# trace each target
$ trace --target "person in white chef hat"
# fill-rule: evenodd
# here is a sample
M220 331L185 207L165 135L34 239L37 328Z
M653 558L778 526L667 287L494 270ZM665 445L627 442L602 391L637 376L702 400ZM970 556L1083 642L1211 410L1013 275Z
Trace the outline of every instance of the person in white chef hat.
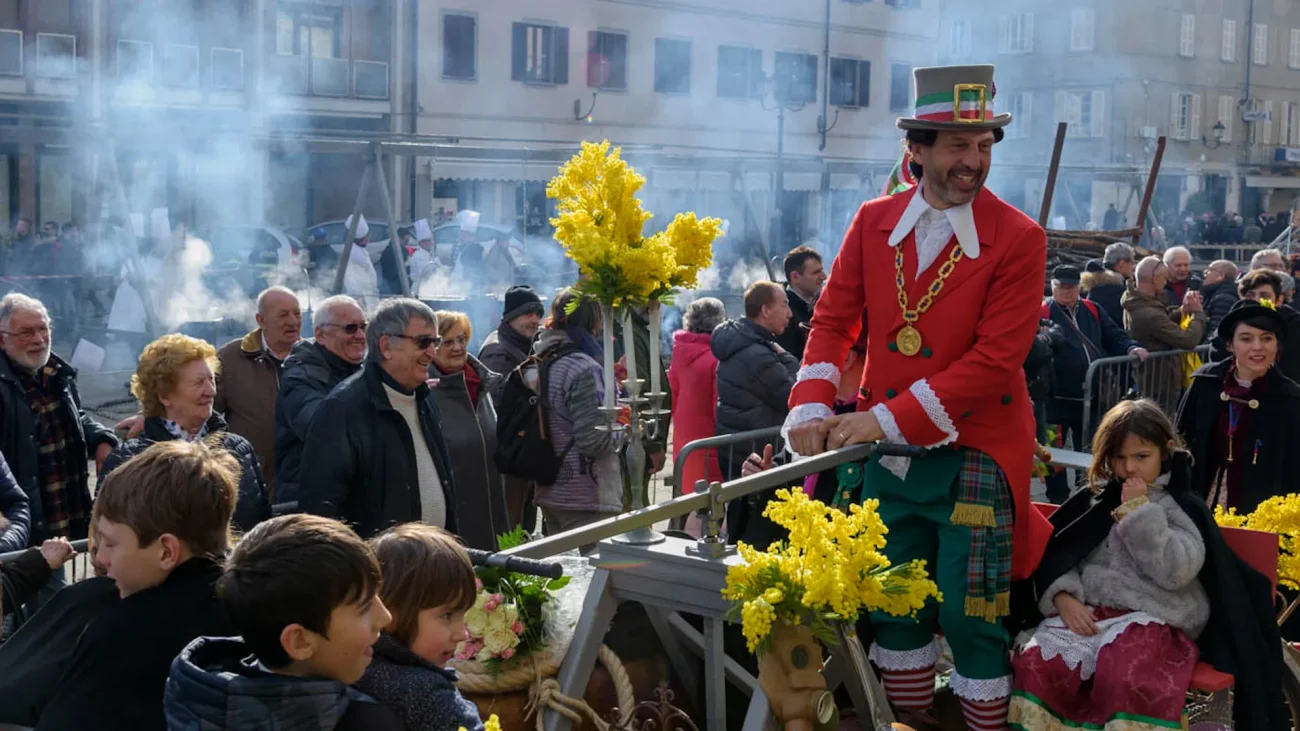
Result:
M353 242L353 248L349 256L343 282L343 293L352 296L367 313L371 312L379 305L378 275L367 248L369 243L369 226L364 216L359 214ZM345 222L345 228L352 229L352 216L349 216Z
M420 297L421 286L432 278L439 268L430 225L427 219L420 219L413 224L413 235L417 242L417 247L411 255L408 261L408 269L413 295Z

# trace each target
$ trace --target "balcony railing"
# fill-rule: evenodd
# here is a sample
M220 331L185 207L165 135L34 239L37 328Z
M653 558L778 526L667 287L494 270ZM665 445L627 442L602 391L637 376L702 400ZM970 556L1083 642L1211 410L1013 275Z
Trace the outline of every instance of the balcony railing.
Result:
M388 66L386 62L329 58L312 58L308 63L308 57L303 55L275 55L270 57L268 71L272 87L282 93L340 97L350 97L381 100L389 98Z

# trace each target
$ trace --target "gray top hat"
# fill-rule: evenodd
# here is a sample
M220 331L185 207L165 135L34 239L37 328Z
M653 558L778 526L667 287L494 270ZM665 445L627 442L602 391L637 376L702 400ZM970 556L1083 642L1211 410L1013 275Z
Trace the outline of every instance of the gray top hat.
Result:
M1004 127L1013 120L1010 114L994 115L994 98L996 91L993 65L966 65L958 66L924 67L914 69L915 94L916 98L914 116L898 118L897 125L900 129L963 130L995 129Z

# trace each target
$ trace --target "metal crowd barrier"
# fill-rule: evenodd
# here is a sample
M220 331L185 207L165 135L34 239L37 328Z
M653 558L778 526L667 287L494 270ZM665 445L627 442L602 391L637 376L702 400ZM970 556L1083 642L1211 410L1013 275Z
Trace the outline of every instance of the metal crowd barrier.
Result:
M673 490L673 498L683 494L684 467L688 457L700 450L704 451L703 458L707 464L711 453L717 454L720 466L723 470L723 480L727 478L726 465L732 465L738 475L741 465L751 452L761 452L762 444L779 442L780 426L722 435L692 441L683 446L674 459ZM726 459L722 460L722 448L726 448ZM754 444L759 444L760 449L753 449Z
M1091 439L1102 416L1121 401L1130 398L1148 398L1156 402L1171 418L1175 417L1184 389L1185 378L1181 362L1183 356L1195 352L1208 362L1210 345L1202 345L1193 350L1183 350L1151 352L1145 362L1132 355L1096 359L1089 364L1083 385L1082 450L1088 451ZM1176 369L1169 363L1170 359L1180 359Z

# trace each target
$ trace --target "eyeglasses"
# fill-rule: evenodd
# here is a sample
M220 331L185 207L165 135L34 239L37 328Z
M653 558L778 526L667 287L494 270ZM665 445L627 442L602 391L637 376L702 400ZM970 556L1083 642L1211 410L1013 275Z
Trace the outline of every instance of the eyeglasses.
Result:
M365 332L369 324L365 322L361 322L359 323L349 323L345 325L328 323L321 326L322 327L333 327L340 328L345 333L349 335L355 335L358 331Z
M457 345L463 347L467 346L470 337L462 335L450 340L446 339L440 339L439 345L444 346Z
M442 338L435 336L409 336L402 334L394 334L390 336L412 341L416 344L418 349L425 350L432 346L439 346L442 342Z
M0 331L0 334L13 337L22 340L30 340L41 335L47 337L51 334L51 329L47 326L39 328L31 329L26 329L19 331Z

